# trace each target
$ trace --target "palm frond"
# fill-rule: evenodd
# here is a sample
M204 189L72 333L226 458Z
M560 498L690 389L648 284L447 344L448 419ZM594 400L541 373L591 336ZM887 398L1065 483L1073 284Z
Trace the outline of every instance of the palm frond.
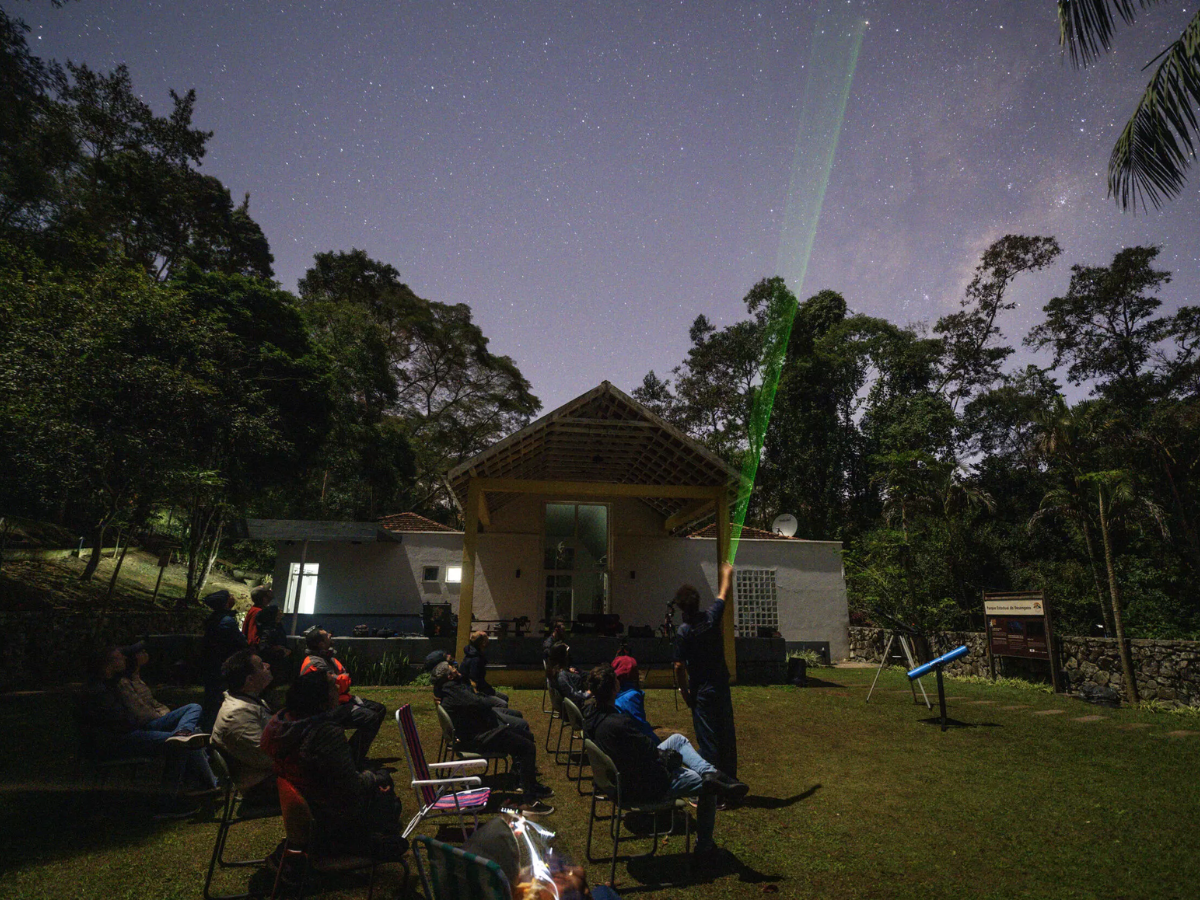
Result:
M1189 23L1178 40L1170 45L1112 151L1108 167L1109 193L1122 209L1136 208L1139 202L1145 209L1147 199L1156 209L1167 199L1180 193L1185 183L1185 171L1197 155L1192 137L1200 132L1196 112L1200 102L1200 15L1199 11Z
M1111 40L1118 15L1126 24L1134 22L1137 7L1147 8L1158 0L1058 0L1058 15L1060 27L1060 46L1065 46L1068 50L1073 64L1079 68L1093 63L1103 53L1111 49Z

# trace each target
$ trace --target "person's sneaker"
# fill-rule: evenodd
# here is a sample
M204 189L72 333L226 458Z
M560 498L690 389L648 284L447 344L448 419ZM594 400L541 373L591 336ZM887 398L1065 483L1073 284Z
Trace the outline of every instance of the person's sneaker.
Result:
M534 800L534 801L522 804L518 807L521 814L527 817L545 816L553 813L556 809L540 800Z
M179 747L186 748L198 746L203 746L207 744L209 736L208 734L185 731L179 731L166 739L166 743L172 743Z

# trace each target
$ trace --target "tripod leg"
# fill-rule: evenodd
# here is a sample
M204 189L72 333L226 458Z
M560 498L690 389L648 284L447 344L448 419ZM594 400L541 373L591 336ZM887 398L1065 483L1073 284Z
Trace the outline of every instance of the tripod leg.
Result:
M910 639L904 635L900 635L899 639L909 665L910 670L917 667L914 651L911 646ZM916 687L919 685L927 709L932 710L932 705L925 691L923 684L919 678L914 680L910 680L910 688L913 693L914 703L918 702L916 696Z
M879 668L878 668L865 702L869 702L870 699L882 670L886 665L894 637L894 633L889 633L888 639L882 656Z
M942 732L947 731L947 718L942 671L942 666L936 667L936 676L939 700L941 727Z

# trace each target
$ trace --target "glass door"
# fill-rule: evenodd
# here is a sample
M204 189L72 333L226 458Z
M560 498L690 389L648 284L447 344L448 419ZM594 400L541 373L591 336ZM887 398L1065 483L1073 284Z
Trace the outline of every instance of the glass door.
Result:
M603 504L547 503L544 530L544 555L545 615L548 621L557 618L573 620L583 613L606 613L609 609L610 601L608 505Z

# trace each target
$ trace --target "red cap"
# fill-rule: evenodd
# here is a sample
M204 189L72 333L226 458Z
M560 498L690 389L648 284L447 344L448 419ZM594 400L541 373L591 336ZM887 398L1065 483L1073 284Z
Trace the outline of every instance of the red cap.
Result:
M622 655L614 658L612 662L612 667L617 678L620 679L626 678L638 665L637 661L633 657L626 655Z

